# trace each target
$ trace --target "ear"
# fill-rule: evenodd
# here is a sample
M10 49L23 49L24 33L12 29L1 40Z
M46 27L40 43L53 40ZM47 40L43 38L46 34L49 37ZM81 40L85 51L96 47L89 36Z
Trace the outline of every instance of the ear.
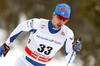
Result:
M51 16L54 17L54 15Z

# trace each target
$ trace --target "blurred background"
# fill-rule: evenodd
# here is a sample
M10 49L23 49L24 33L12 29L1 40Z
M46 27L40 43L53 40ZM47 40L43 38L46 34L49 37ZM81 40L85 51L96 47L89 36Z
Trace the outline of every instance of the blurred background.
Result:
M82 37L82 50L79 52L77 52L77 55L75 60L68 66L100 66L100 0L0 0L0 45L1 45L6 41L10 34L18 24L26 20L34 18L39 18L52 19L52 15L54 11L57 4L60 3L65 3L69 5L70 5L71 9L71 15L69 21L65 24L69 27L74 31L75 39L76 40L80 37ZM5 65L11 66L15 66L13 65L16 59L22 54L23 54L24 49L26 45L27 39L28 41L29 32L24 32L12 43L11 48L11 50L7 55L5 58L0 58L0 66L7 66ZM66 66L66 60L64 56L64 48L62 47L60 51L55 55L53 59L47 66L56 66L54 65L61 66Z

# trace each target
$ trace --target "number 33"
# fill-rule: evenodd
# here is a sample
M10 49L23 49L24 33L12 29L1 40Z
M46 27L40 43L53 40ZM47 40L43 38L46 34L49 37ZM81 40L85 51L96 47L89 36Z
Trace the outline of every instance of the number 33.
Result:
M53 48L49 46L47 46L47 47L43 44L38 45L41 47L36 49L40 52L44 52L44 54L48 55L52 52L51 51ZM44 49L47 49L47 51L44 51Z

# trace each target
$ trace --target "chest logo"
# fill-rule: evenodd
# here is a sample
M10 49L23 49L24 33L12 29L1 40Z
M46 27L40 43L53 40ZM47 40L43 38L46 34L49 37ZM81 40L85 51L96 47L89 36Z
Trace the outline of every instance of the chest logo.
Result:
M61 35L65 36L65 33L63 32L62 31Z
M58 44L62 44L62 43L51 39L44 37L37 35L35 36L37 37L44 40L51 42Z
M44 25L42 25L41 28L44 29L47 27Z

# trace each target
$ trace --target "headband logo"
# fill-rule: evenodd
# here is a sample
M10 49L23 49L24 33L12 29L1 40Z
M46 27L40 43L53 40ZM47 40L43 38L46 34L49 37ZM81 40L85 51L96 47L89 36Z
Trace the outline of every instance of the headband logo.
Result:
M67 12L67 8L63 7L65 8L60 8L60 10L63 10Z

